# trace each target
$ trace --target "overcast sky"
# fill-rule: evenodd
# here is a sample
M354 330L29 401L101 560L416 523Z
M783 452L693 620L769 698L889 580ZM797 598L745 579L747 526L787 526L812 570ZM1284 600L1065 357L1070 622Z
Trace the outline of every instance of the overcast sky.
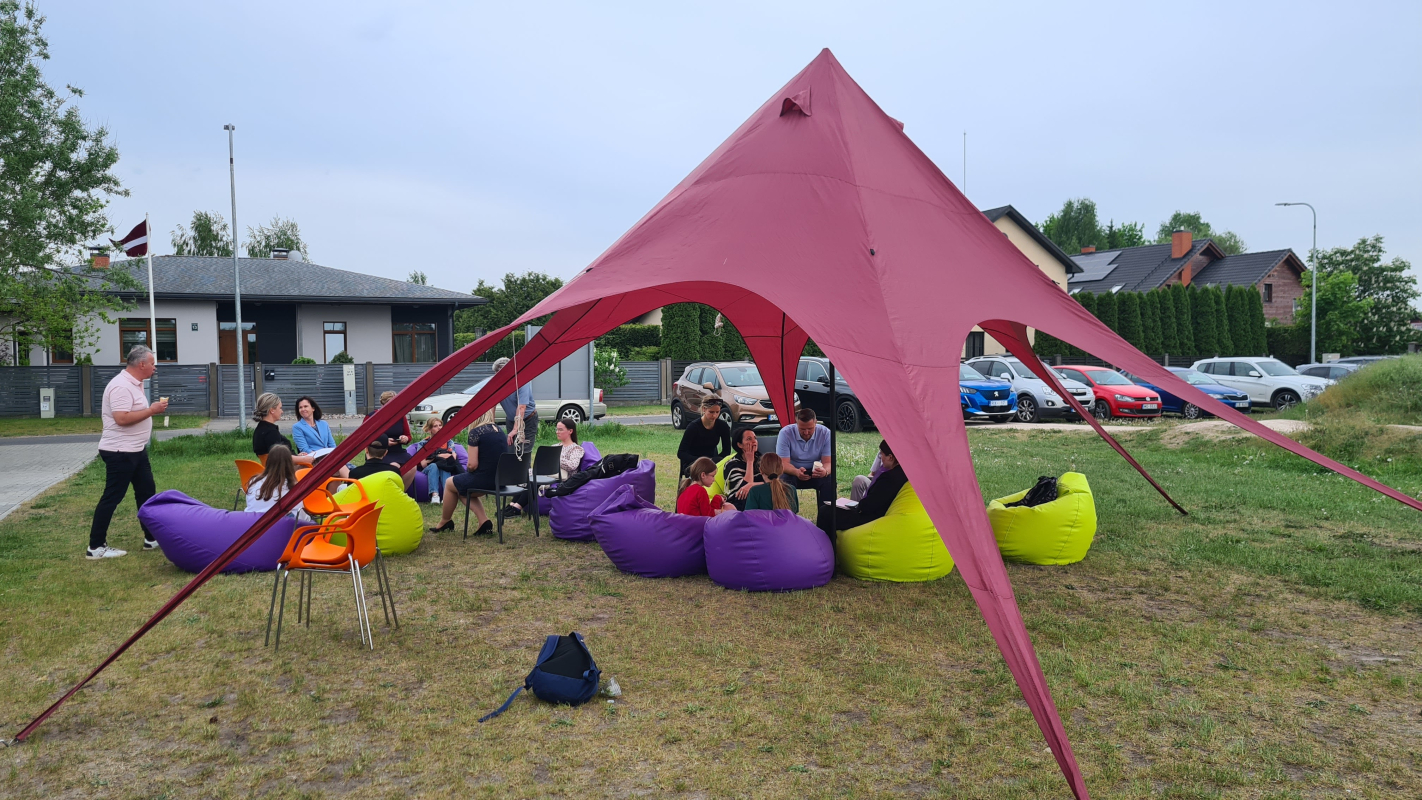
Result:
M109 219L123 231L151 212L161 254L171 252L168 233L198 208L230 216L225 123L236 124L238 219L241 229L279 215L296 219L316 263L398 278L420 268L440 287L468 291L480 280L533 269L568 278L596 257L822 48L829 47L852 75L956 183L963 177L962 133L968 131L967 195L982 208L1010 203L1038 222L1071 197L1092 197L1104 219L1143 222L1149 234L1176 209L1202 212L1207 222L1239 233L1253 250L1310 247L1308 210L1274 207L1276 201L1310 201L1319 211L1319 247L1328 248L1382 233L1390 253L1422 265L1422 3L1059 3L717 3L680 11L674 3L291 2L40 2L53 54L45 69L51 84L81 86L84 116L109 128L123 155L116 169L133 196L113 201Z

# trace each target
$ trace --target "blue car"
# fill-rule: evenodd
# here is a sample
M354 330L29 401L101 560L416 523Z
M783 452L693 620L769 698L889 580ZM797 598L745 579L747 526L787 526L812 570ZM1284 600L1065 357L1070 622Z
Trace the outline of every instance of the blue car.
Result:
M1165 368L1195 388L1243 413L1249 413L1251 405L1249 396L1238 389L1216 383L1211 376L1191 368L1181 367L1167 367ZM1130 380L1140 386L1159 393L1162 403L1162 412L1179 414L1188 419L1197 419L1214 416L1206 410L1184 400L1137 376L1127 373L1122 373Z
M964 419L989 419L1000 424L1010 421L1015 417L1017 408L1017 396L1009 382L985 377L975 369L966 365L960 365L960 400Z

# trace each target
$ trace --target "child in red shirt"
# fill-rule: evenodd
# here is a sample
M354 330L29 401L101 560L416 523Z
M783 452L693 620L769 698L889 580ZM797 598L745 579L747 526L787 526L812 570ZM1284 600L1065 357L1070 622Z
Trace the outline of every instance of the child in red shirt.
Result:
M717 469L715 463L709 458L703 457L697 459L688 469L688 477L682 480L676 504L676 513L699 516L712 517L723 511L724 498L719 495L713 498L709 497L707 489L714 483Z

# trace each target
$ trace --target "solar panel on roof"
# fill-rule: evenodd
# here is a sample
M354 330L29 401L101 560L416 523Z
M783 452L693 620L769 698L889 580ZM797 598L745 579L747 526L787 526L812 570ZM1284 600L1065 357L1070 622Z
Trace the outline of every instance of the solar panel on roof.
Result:
M1083 270L1082 272L1068 277L1068 283L1080 283L1101 280L1109 276L1116 266L1112 263L1119 254L1119 251L1107 251L1109 252L1085 254L1072 258Z

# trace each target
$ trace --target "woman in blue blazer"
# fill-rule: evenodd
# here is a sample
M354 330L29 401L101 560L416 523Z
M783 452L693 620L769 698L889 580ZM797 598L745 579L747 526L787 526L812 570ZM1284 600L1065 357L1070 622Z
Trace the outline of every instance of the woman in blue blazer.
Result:
M322 412L315 400L307 396L302 396L296 403L299 419L293 424L292 437L299 453L307 454L325 448L334 448L336 445L328 424L322 420Z

